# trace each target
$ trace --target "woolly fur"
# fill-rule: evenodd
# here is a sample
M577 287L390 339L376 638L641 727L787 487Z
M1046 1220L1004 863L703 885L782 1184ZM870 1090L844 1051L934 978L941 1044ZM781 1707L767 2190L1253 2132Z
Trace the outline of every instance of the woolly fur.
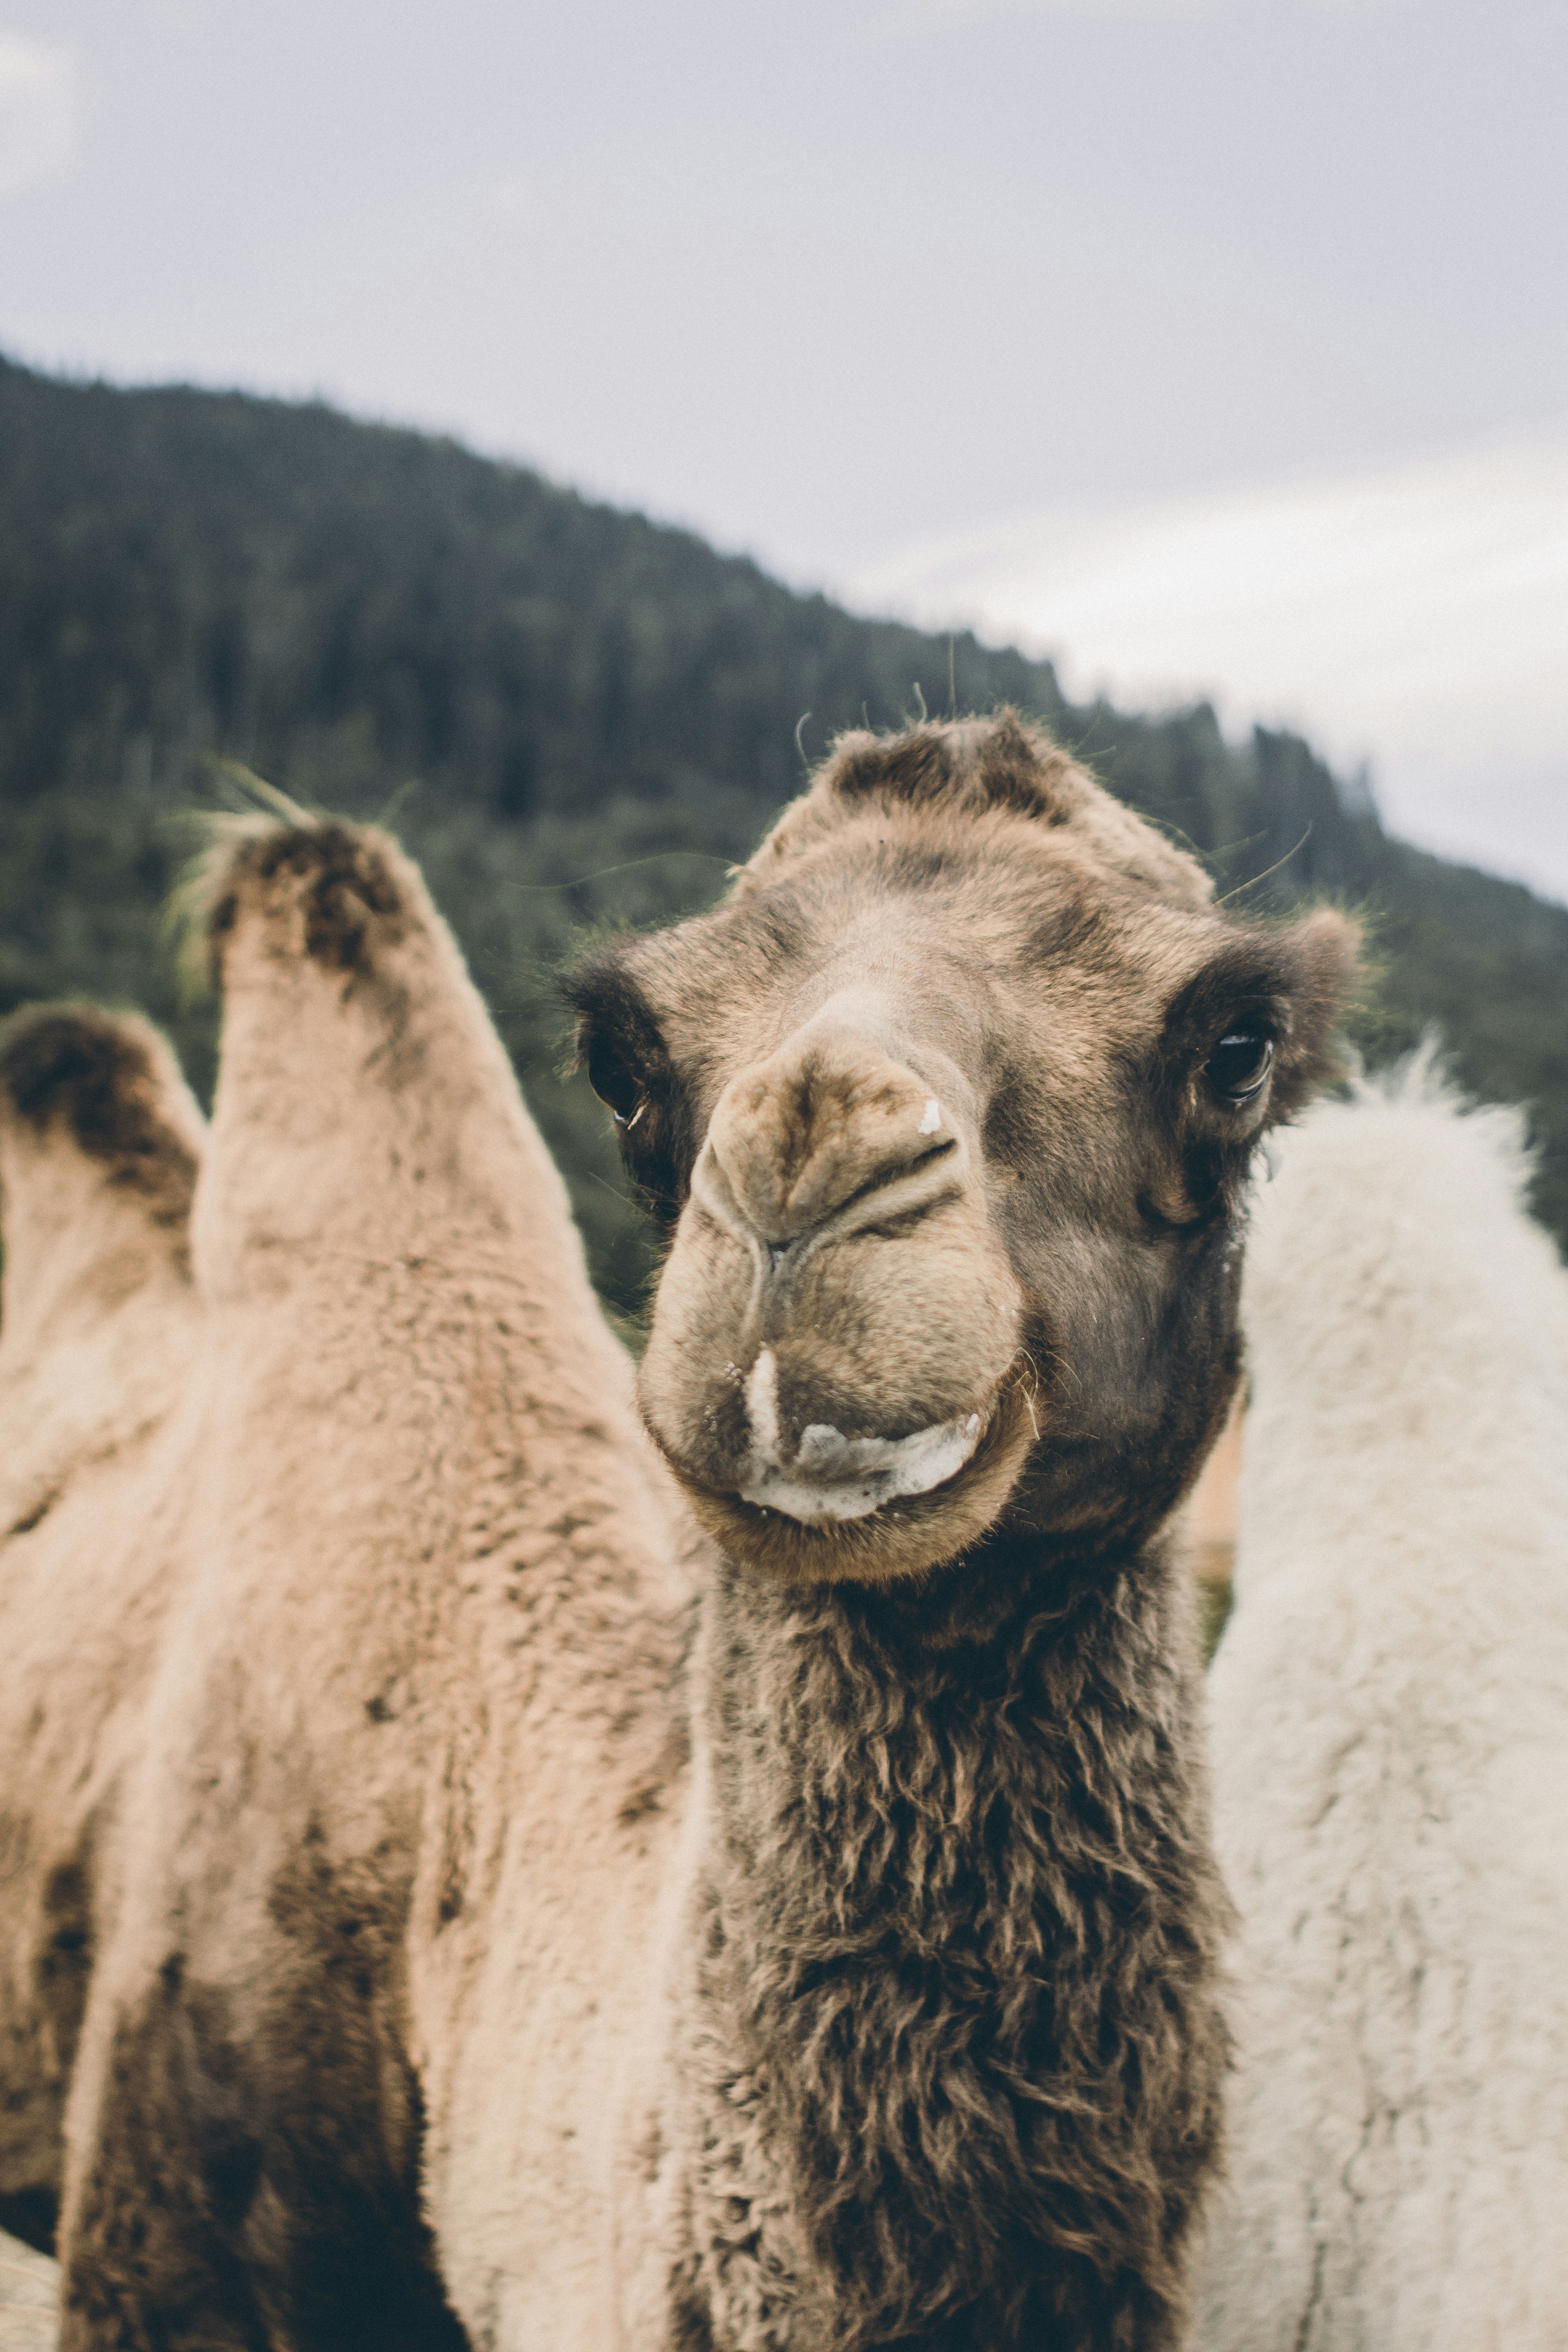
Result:
M1197 2339L1206 2352L1560 2352L1568 2342L1568 1277L1521 1203L1527 1168L1517 1113L1466 1106L1426 1055L1387 1085L1361 1085L1281 1139L1279 1175L1257 1199L1243 1299L1253 1389L1245 1440L1236 1608L1211 1675L1218 1850L1240 1912L1240 2072L1231 2103L1232 2183L1214 2231Z
M163 1558L144 1535L154 1501L148 1471L162 1433L186 1398L200 1337L189 1276L186 1220L204 1126L162 1040L140 1019L70 1004L28 1008L0 1030L0 1169L5 1241L4 1323L0 1329L0 2217L40 2246L52 2235L61 2182L63 2112L90 1971L106 1933L110 1900L101 1857L134 1749L170 1584Z

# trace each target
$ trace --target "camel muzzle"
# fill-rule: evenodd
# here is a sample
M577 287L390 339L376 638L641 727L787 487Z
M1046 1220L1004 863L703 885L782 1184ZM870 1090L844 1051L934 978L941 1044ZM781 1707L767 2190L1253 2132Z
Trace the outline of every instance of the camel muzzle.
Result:
M987 1210L972 1104L962 1074L932 1054L921 1070L891 1056L870 1027L831 1004L771 1056L731 1080L714 1110L660 1286L640 1388L648 1427L690 1494L724 1517L729 1547L753 1555L783 1524L830 1560L845 1550L851 1530L893 1529L914 1565L952 1536L933 1525L975 1479L988 1491L998 1395L1019 1349L1021 1290Z

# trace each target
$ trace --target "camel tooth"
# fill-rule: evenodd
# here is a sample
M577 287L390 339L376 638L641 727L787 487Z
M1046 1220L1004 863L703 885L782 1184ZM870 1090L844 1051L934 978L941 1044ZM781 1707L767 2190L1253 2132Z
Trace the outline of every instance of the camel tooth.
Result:
M773 1469L781 1467L778 1447L779 1434L776 1360L771 1349L763 1349L747 1381L744 1392L748 1416L752 1436L754 1459L761 1467Z
M896 1441L875 1437L849 1439L828 1424L811 1424L803 1432L794 1465L787 1469L775 1457L764 1463L754 1462L748 1483L740 1489L742 1498L811 1525L863 1518L890 1500L928 1493L955 1476L976 1450L981 1428L981 1415L973 1413L963 1420L939 1424Z

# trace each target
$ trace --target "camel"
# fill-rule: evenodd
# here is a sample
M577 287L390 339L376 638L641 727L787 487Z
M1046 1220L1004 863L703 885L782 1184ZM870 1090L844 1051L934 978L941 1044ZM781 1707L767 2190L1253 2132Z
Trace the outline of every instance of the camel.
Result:
M176 1590L114 1834L113 1928L96 1955L69 2105L62 2238L64 2352L113 2345L664 2347L669 2352L1175 2345L1184 2324L1193 2231L1220 2148L1222 1896L1209 1847L1191 1605L1164 1532L1231 1402L1246 1171L1258 1141L1321 1080L1354 939L1334 914L1276 929L1215 908L1205 877L1040 735L1006 715L844 739L715 908L665 934L602 942L570 978L582 1056L668 1244L638 1382L594 1303L563 1196L479 1001L415 871L385 836L322 820L255 826L216 860L205 917L226 997L222 1066L190 1233L205 1330L198 1396L158 1452Z
M188 1262L186 1223L204 1125L162 1039L139 1017L68 1005L28 1009L0 1030L0 1168L5 1247L0 1374L0 2220L40 2248L51 2236L59 2186L64 2105L93 1949L100 1934L98 1848L130 1756L166 1593L156 1561L114 1541L113 1523L137 1524L149 1452L188 1391L199 1327Z
M1252 1396L1245 1436L1235 1608L1211 1674L1217 1845L1241 1913L1231 2189L1215 2214L1196 2340L1210 2352L1558 2352L1568 2344L1568 1276L1521 1201L1529 1166L1518 1112L1465 1105L1428 1057L1314 1111L1281 1144L1279 1180L1259 1193L1244 1284Z
M0 2352L54 2352L58 2342L58 2280L56 2264L42 2253L0 2231Z

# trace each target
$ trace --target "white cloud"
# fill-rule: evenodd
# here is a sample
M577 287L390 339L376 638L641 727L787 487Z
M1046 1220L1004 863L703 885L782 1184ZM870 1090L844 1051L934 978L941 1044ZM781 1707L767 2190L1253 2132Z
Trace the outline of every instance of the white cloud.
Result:
M878 0L879 12L888 25L908 28L1000 19L1068 18L1127 23L1159 23L1203 20L1257 10L1265 0ZM1296 0L1300 13L1344 17L1385 13L1402 5L1402 0Z
M1390 822L1432 845L1528 876L1568 898L1568 428L1383 469L1120 510L1043 515L902 553L857 576L849 593L861 608L902 610L931 626L967 621L992 641L1013 639L1060 656L1071 691L1105 687L1125 703L1159 704L1208 694L1236 723L1258 718L1300 725L1342 762L1370 758Z
M79 129L79 105L76 61L69 51L57 45L0 32L0 196L12 194L50 177L68 166L76 153Z
M907 0L909 14L927 23L960 23L1003 17L1067 16L1083 18L1106 18L1121 21L1163 21L1205 18L1226 13L1246 0Z
M513 172L500 177L488 186L484 199L487 209L500 219L515 224L533 224L542 211L538 190L532 178L523 172Z

